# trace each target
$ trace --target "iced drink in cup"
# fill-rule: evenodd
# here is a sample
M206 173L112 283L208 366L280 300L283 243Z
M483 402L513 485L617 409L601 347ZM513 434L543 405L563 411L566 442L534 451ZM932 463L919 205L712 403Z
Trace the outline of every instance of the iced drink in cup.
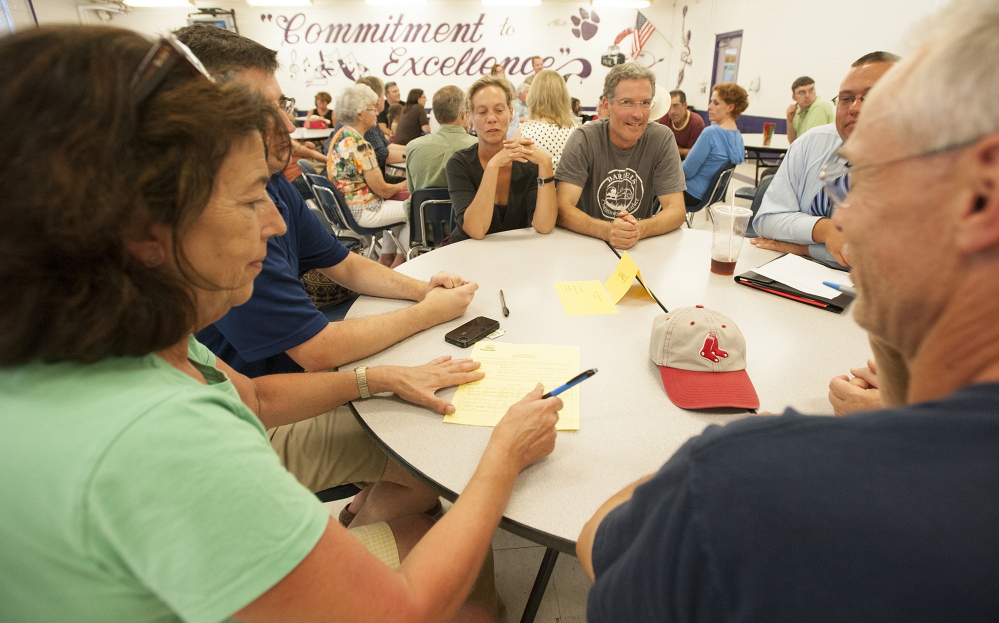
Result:
M752 214L751 209L729 205L717 205L711 207L713 218L713 229L711 253L711 272L720 275L733 275L738 258Z

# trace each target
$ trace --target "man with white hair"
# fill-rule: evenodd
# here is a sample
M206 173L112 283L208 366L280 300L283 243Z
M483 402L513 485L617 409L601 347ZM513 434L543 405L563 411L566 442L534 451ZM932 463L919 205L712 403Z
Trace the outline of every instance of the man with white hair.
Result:
M789 410L780 417L756 417L709 430L688 442L658 473L620 492L599 510L579 537L577 551L586 571L597 576L588 597L588 621L880 621L884 622L991 621L999 610L999 539L995 539L999 508L999 312L999 110L992 101L999 90L999 69L981 59L999 57L999 3L968 0L950 5L932 19L932 27L919 50L888 72L866 99L864 113L840 154L852 166L830 163L823 172L824 187L838 206L832 221L845 238L858 294L853 315L860 325L900 353L910 373L905 406L843 417L806 417ZM976 114L940 117L935 112L957 100ZM835 182L849 170L853 181L848 195Z
M520 123L529 117L529 109L527 105L527 100L531 86L526 82L519 85L517 92L517 97L513 100L512 115L512 119L508 128L507 137L509 139L514 137L519 129Z
M850 262L843 254L843 237L831 224L832 204L824 189L818 174L823 165L838 158L836 154L856 126L866 94L900 57L887 52L877 51L863 56L853 63L850 70L842 82L836 99L835 123L814 128L796 140L790 147L767 192L752 225L759 236L751 242L760 248L807 256L834 267L846 266Z

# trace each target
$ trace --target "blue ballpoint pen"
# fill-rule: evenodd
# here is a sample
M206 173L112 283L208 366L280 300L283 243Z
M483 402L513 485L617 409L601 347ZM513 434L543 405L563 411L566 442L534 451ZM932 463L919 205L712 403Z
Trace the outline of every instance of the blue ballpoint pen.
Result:
M827 286L849 295L856 296L856 292L855 288L848 286L832 282L824 281L823 284Z
M562 385L545 394L542 398L545 399L558 395L596 374L598 369L594 368L581 373Z

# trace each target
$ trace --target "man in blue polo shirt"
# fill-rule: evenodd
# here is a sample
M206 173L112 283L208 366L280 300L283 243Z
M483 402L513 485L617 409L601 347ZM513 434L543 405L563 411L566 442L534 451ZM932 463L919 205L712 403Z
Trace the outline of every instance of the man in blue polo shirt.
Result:
M412 279L356 254L352 254L322 227L296 190L280 173L287 164L287 149L277 146L269 150L268 163L272 176L266 190L288 224L287 234L269 239L267 256L250 300L198 334L198 339L236 370L251 377L277 373L326 370L373 354L415 333L463 315L478 286L449 273L437 273L429 283ZM358 525L429 508L438 501L434 493L384 456L343 406L333 412L268 431L273 445L288 470L314 492L346 483L377 483L361 492L341 516L341 523L349 524L356 514ZM190 47L212 73L233 75L234 79L258 91L278 107L290 132L292 126L281 106L284 96L275 78L276 52L246 38L211 26L197 25L178 30L177 36ZM350 289L375 296L414 300L418 304L384 315L330 323L309 298L298 275L313 268ZM361 397L365 397L365 369L356 370Z

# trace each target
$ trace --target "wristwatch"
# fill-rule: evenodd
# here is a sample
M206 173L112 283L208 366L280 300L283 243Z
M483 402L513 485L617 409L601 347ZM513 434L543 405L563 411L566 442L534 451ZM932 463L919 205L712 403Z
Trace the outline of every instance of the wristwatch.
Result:
M365 399L370 398L371 395L369 391L366 375L367 366L360 366L354 369L358 388L360 394L360 398Z
M542 186L555 180L555 176L553 174L553 176L546 178L540 177L540 175L537 179L538 186Z

